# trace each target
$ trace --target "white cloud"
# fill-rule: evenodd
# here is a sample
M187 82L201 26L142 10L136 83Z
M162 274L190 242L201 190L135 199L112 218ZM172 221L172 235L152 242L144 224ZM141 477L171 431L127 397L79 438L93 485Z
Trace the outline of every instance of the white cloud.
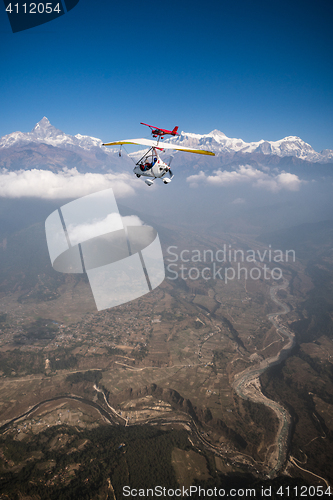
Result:
M230 203L236 205L241 205L246 203L246 200L242 198L237 198L235 199Z
M141 226L143 223L138 216L133 215L121 217L118 213L111 213L102 219L92 219L85 223L76 225L70 224L67 228L71 243L73 245L86 241L95 237L115 231L123 229L124 226Z
M124 225L125 226L140 226L144 224L143 222L138 216L134 215L130 215L128 216L122 216L122 218L121 218Z
M0 196L9 198L32 197L47 199L57 199L76 198L84 196L100 190L103 190L111 187L118 198L135 194L134 185L136 189L144 184L136 181L135 177L128 173L109 173L105 174L93 173L80 173L75 169L65 169L57 173L44 170L22 170L9 172L5 169L0 171Z
M112 213L107 215L104 219L93 219L88 222L81 224L76 225L70 224L67 228L71 243L73 245L83 242L100 235L105 234L122 229L123 227L119 213Z
M300 185L303 181L302 181L294 174L289 173L285 172L283 172L277 176L278 183L283 187L289 190L296 191L298 190Z
M301 184L305 182L300 179L297 175L285 172L278 174L264 172L249 165L243 165L238 167L238 169L233 171L219 170L213 172L213 175L208 175L202 171L195 175L189 176L187 179L191 187L198 187L199 185L218 186L226 186L241 183L245 183L250 184L255 187L261 188L275 192L284 189L292 191L296 191L299 190Z

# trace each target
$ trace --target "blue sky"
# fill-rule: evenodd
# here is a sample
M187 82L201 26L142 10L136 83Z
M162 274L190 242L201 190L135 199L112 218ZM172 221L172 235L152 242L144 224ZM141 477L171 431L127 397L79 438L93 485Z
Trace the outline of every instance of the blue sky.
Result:
M1 77L0 82L0 136L17 130L28 131L45 115L52 124L69 134L81 133L107 140L144 136L149 133L140 125L140 121L167 128L177 125L186 132L205 133L217 128L230 137L241 137L244 141L277 140L289 135L297 135L318 150L333 149L333 99L332 24L333 4L329 1L240 0L235 2L221 0L152 2L143 0L126 2L81 0L77 6L61 18L36 28L13 34L3 6L0 12Z

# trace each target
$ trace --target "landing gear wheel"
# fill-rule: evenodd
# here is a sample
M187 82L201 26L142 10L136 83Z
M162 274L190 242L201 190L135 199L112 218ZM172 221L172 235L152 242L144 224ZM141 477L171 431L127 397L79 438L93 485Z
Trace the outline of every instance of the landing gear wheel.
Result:
M139 179L141 176L140 174L136 174L136 175Z

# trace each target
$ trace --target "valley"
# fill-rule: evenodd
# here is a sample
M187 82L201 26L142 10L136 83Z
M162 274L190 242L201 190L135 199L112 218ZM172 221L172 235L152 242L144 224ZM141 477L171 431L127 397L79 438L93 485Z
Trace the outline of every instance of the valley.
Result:
M78 435L106 424L127 429L148 426L162 430L179 429L188 436L188 445L193 451L215 456L221 473L250 474L262 481L283 476L313 482L313 477L298 467L296 460L301 460L304 442L308 442L306 469L329 482L331 474L313 459L310 450L321 441L321 457L329 456L331 416L330 392L332 385L329 372L333 347L329 332L314 338L316 349L308 349L295 325L305 320L307 295L315 288L302 259L281 264L283 279L246 279L245 270L240 279L226 281L219 279L176 279L168 273L162 285L148 295L113 309L96 312L91 292L85 279L68 275L59 282L50 280L49 273L40 274L30 289L3 293L0 299L1 342L0 415L3 439L2 451L8 462L3 462L2 475L11 472L8 441L28 443L34 435L41 435L51 429L73 428ZM235 249L251 248L264 252L265 246L249 236L235 235L210 236L184 232L177 235L180 251L185 248L203 251L207 247L217 250L226 244ZM302 362L305 370L317 370L318 362L323 366L307 397L313 402L310 411L304 408L302 388L296 401L303 406L302 419L295 407L292 385L285 386L285 370ZM192 262L199 274L207 262ZM264 263L245 263L241 265L249 270ZM294 376L292 382L305 389L304 381ZM36 291L47 284L47 293L37 295ZM304 418L313 422L305 428L301 422ZM301 352L295 351L296 340ZM325 383L326 397L321 389ZM222 270L231 264L223 263Z

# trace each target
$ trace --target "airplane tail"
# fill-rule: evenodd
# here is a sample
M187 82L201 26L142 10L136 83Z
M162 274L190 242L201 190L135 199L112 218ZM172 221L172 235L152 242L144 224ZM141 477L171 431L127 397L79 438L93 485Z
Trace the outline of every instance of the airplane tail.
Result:
M177 134L178 128L178 126L174 127L174 129L172 131L172 135L179 135Z

